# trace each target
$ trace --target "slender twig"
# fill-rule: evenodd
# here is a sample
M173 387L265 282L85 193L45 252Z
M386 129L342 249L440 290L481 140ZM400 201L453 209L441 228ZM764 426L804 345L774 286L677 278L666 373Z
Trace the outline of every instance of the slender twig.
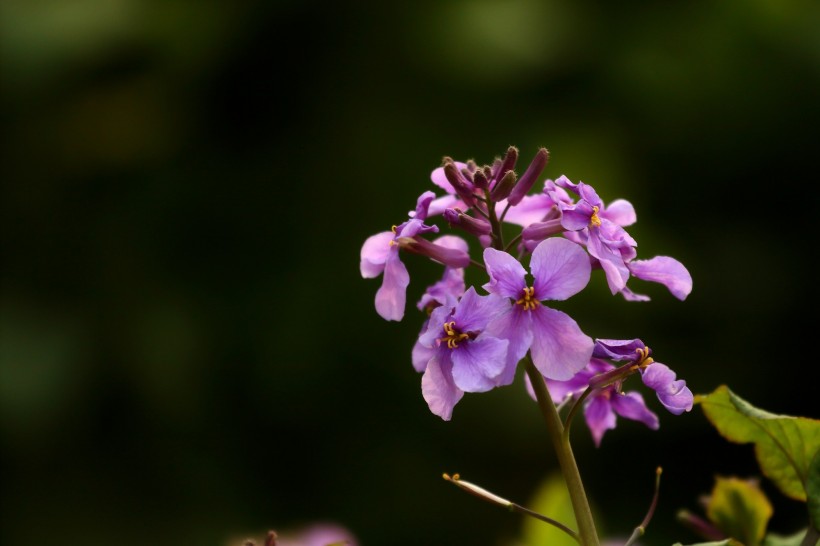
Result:
M629 539L624 546L631 546L639 538L644 535L645 530L653 516L659 499L659 491L660 479L662 472L662 468L657 466L655 485L653 498L647 513L644 519L639 526L635 528Z
M582 394L574 403L564 421L563 425L564 429L563 433L565 437L569 437L569 432L573 417L587 397L590 395L593 389L589 386Z
M505 252L509 252L509 250L513 248L522 238L522 234L519 234L513 238L504 248Z
M480 268L486 270L486 265L474 259L470 259L470 263Z
M578 542L579 538L577 533L565 525L558 521L503 498L475 484L461 480L459 474L455 474L451 476L445 473L443 478L469 493L484 500L503 507L513 512L517 512L534 518L554 526L570 536Z
M563 427L560 417L548 391L543 377L532 362L528 354L525 358L526 366L526 372L531 382L540 409L543 417L566 483L579 531L579 541L582 546L598 546L599 542L591 512L577 465L568 438L563 433Z
M499 220L503 222L505 217L507 213L511 207L510 203L508 202L502 213Z

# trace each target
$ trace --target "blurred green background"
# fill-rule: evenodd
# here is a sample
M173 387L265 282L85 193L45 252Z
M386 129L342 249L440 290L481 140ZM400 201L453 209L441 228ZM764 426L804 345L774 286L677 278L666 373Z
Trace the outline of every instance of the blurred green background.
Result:
M359 278L359 248L366 237L402 220L444 155L487 163L514 143L527 163L541 144L552 151L546 174L594 184L606 202L623 196L635 205L640 221L628 230L639 242L639 258L668 254L686 263L694 278L694 292L683 304L656 285L634 281L631 288L654 297L645 305L610 296L599 271L586 292L561 305L594 338L640 337L698 393L726 383L750 402L778 413L820 417L809 318L816 314L816 186L820 85L820 4L814 1L734 0L677 3L508 0L390 3L154 0L4 0L0 5L0 97L2 188L0 206L0 460L2 468L0 544L222 545L235 538L327 519L344 524L366 545L512 544L521 537L522 518L476 500L440 480L451 471L524 504L555 465L539 415L520 382L484 395L467 395L448 424L429 413L408 357L423 316L411 306L402 324L381 321L371 304L379 282ZM698 511L697 497L710 490L714 474L756 475L752 448L727 444L709 427L699 409L675 419L647 396L663 425L657 434L623 420L596 450L583 424L574 431L579 465L607 536L628 536L648 507L656 464L664 467L661 502L644 544L696 541L673 517L680 507ZM785 499L764 481L775 507L773 530L793 532L805 522L802 505ZM437 275L437 267L409 256L411 304Z

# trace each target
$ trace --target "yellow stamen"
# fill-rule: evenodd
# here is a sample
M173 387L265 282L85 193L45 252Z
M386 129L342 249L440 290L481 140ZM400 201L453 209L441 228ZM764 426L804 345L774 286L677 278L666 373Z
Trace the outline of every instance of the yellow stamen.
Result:
M454 349L458 347L458 343L469 338L469 335L464 333L459 333L454 329L455 325L455 321L444 323L444 329L446 336L437 340L440 342L446 342L449 349Z
M523 297L517 300L515 304L520 305L526 310L532 310L536 308L540 303L534 296L534 287L528 287L524 289Z
M599 210L599 206L593 206L593 211L590 220L590 226L600 227L602 222L601 221L598 215Z
M650 350L648 347L644 347L636 349L636 353L639 355L638 360L635 365L640 368L644 368L648 366L655 361L649 356Z
M392 225L391 227L391 231L395 234L397 233L397 230L398 226L396 225Z

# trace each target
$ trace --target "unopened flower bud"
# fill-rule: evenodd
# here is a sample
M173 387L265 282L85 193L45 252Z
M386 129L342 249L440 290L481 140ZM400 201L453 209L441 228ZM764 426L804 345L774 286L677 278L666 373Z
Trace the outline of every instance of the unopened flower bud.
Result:
M522 238L527 241L541 241L546 239L551 236L565 231L559 218L545 221L533 223L526 227L522 232Z
M453 187L456 193L469 208L475 205L475 197L473 194L473 186L464 176L459 170L455 163L450 162L445 164L443 168L445 176Z
M494 177L497 182L501 180L505 176L508 171L514 170L518 157L518 150L515 146L510 146L507 151L503 159L498 166L497 170L494 171Z
M454 208L444 210L444 217L452 227L459 227L463 229L467 232L478 237L490 234L492 230L491 224L482 218L473 217L464 213L460 209Z
M516 184L516 174L513 170L508 170L501 180L495 184L491 192L491 196L490 197L492 201L497 202L502 200L508 197Z
M548 163L549 157L549 151L545 148L540 148L532 161L513 189L509 196L508 201L513 206L518 204L529 191Z
M468 253L459 249L447 248L443 246L435 244L423 238L407 237L399 237L395 241L401 249L416 254L422 255L427 257L449 267L460 268L467 267L470 263L470 257Z
M473 175L473 182L476 187L482 190L487 190L489 186L489 182L483 170L477 170Z

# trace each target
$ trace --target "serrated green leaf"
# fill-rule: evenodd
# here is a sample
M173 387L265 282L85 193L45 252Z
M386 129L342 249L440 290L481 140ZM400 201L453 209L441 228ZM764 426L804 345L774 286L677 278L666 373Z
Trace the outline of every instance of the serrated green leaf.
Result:
M820 450L814 457L809 469L809 473L807 481L808 505L808 509L812 526L816 529L820 530Z
M721 386L709 395L698 395L696 399L709 420L725 439L739 443L754 443L758 463L763 474L773 481L786 496L803 501L807 499L806 489L811 461L820 449L820 420L772 414L756 408L730 391L727 386Z
M729 478L717 477L707 508L706 514L710 521L727 535L738 540L746 546L759 546L765 534L768 522L772 515L773 510L771 505L766 497L756 484L737 478Z
M561 522L572 529L576 528L575 519L568 491L562 476L556 473L551 475L541 484L527 508ZM523 532L523 545L534 546L549 544L551 546L578 546L577 542L571 537L559 529L538 520L528 517L524 519Z

